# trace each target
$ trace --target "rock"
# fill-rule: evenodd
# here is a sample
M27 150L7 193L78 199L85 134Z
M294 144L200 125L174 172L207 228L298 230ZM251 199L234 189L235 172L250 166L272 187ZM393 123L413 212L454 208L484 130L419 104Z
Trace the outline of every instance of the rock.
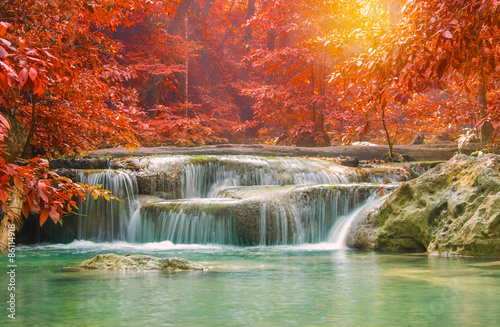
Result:
M411 145L417 145L424 144L425 136L422 134L418 133L415 137L410 144Z
M51 169L65 168L70 169L108 169L109 160L105 158L87 157L76 157L74 158L65 158L49 159L49 164Z
M393 153L393 154L392 158L389 154L390 153L387 153L383 155L382 159L387 162L412 162L417 160L413 157L405 154Z
M359 213L358 217L352 222L346 240L346 245L350 247L361 249L374 249L375 245L378 228L376 218L376 214L385 200L387 196L382 194L390 194L391 190L384 190L380 193L384 196L374 200L368 208Z
M353 157L344 156L340 156L340 157L333 158L332 161L340 165L350 167L357 167L359 163L359 161L357 158Z
M86 269L113 270L126 271L170 271L193 270L202 271L206 269L202 266L184 259L174 258L160 258L144 255L127 255L123 256L111 253L99 255L84 261L75 268Z
M71 168L59 168L54 170L52 170L60 176L62 176L70 179L74 181L78 182L77 178L79 171L79 170Z
M437 166L413 181L407 182L389 197L375 217L375 221L370 224L376 234L374 249L394 251L426 251L431 254L475 256L500 256L500 155L484 155L477 158L463 155L457 155L448 162Z

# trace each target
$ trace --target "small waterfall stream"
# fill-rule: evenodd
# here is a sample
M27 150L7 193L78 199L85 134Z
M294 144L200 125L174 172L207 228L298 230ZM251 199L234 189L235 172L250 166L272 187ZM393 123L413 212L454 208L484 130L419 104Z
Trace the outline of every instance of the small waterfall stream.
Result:
M100 242L105 241L124 239L127 235L130 213L136 210L138 191L136 179L129 175L120 171L107 170L99 173L94 173L87 176L81 173L78 178L81 183L92 185L100 185L105 189L110 190L114 196L119 197L120 201L113 200L108 202L102 199L98 199L88 196L86 203L81 205L82 209L79 221L78 235L79 239L86 239Z
M80 239L96 241L122 241L142 243L169 241L178 244L266 245L338 242L348 232L349 222L364 210L373 210L373 203L381 202L379 193L397 188L398 184L374 184L373 181L386 182L400 181L409 178L403 171L374 174L368 171L340 166L328 161L312 158L283 158L244 156L165 156L131 159L136 170L109 170L80 177L81 181L94 185L99 184L120 198L121 202L89 199L82 209L82 215L79 219L78 235Z

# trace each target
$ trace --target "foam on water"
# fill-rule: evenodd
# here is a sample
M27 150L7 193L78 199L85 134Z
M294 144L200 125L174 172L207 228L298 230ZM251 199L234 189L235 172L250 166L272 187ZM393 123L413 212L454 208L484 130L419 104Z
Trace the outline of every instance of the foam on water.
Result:
M131 243L122 241L108 242L95 242L84 240L74 240L73 242L66 244L42 244L23 246L19 246L19 251L44 250L72 250L80 252L107 251L158 251L181 250L220 250L224 248L220 245L192 244L175 244L169 241L146 243Z

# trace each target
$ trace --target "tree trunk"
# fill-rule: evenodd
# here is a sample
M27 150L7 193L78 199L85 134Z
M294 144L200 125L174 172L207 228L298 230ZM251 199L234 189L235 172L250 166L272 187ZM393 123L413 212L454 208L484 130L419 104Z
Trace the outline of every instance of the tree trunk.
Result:
M186 19L193 0L184 0L180 5L173 20L172 21L168 29L168 33L171 35L179 35L184 27L186 33L187 24ZM188 96L186 89L187 79L187 71L188 67L186 67L186 73L176 73L175 75L178 82L176 86L179 93L171 92L171 97L173 101L177 100L185 102ZM184 63L186 66L186 61Z
M157 110L153 108L155 108L159 103L163 82L166 77L164 74L152 76L143 89L141 93L142 101L145 108L150 109L149 115L152 119L156 118L157 114Z
M387 128L385 121L385 108L386 107L382 106L382 123L386 136L389 148L389 155L390 159L394 159L393 148L393 144L391 140L390 135Z
M206 18L210 12L214 2L214 0L209 0L204 7L202 11L202 16L205 20Z
M6 118L9 123L10 127L6 141L8 155L9 156L5 158L7 162L12 162L18 158L22 155L26 144L27 138L27 134L25 128L15 115L6 110L2 110L2 115Z
M13 231L9 227L9 225L14 225L14 230L18 231L22 225L21 210L22 212L22 197L15 194L11 193L11 198L8 202L8 207L12 210L13 214L13 218L4 213L3 218L0 223L0 253L4 252L8 247L10 243L9 236L9 231Z
M171 35L177 35L180 33L183 26L185 17L186 17L193 0L184 0L180 5L173 20L168 29L168 33Z
M255 0L248 0L247 11L247 16L246 14L247 23L249 19L250 20L255 13L256 9L255 4ZM244 41L247 42L251 40L253 36L252 33L253 33L252 28L250 25L246 27L245 32Z
M481 83L479 91L479 97L480 111L481 119L485 119L487 115L487 102L486 95L487 91L486 86L486 82L483 77L481 80ZM480 128L480 142L487 143L491 137L494 131L493 126L490 121L484 121Z

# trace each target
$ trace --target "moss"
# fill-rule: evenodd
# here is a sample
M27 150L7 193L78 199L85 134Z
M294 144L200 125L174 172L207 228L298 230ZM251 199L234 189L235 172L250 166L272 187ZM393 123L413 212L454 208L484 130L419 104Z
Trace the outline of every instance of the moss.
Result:
M487 239L478 239L471 243L465 244L459 252L460 255L471 256L500 256L500 238L489 238Z
M400 238L392 238L385 241L377 240L376 243L376 249L378 250L392 252L425 252L427 249L424 244L410 237L404 237Z
M191 164L200 165L212 163L219 163L220 161L220 159L218 157L214 156L194 156L189 159L189 163Z

